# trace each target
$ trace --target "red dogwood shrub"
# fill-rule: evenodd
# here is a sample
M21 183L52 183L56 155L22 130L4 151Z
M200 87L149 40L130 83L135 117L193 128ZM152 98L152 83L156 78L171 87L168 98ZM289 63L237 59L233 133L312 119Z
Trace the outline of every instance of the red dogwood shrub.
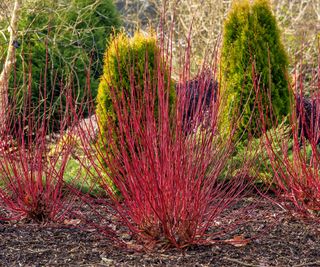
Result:
M14 101L9 104L8 117L4 125L1 126L0 159L0 220L18 220L25 219L37 222L45 222L49 220L61 220L70 206L72 198L65 191L66 186L63 179L66 166L72 151L72 145L68 140L64 131L67 127L72 127L72 121L68 114L68 107L65 108L61 114L66 114L60 121L60 131L53 134L49 126L50 114L51 106L46 106L46 101L41 104L31 102L31 89L25 98L24 109L22 113L18 116L15 114ZM35 111L44 112L49 116L44 116L40 119L33 113L29 114L29 108ZM54 153L50 153L50 146L55 143L58 143L60 147ZM42 91L43 96L50 100L50 96L46 97L45 88Z
M102 140L108 140L101 150L101 144L92 144L93 148L84 149L95 170L100 185L109 193L111 201L101 200L118 220L124 226L140 241L149 248L158 245L181 248L189 245L209 242L227 231L229 225L216 227L215 220L243 196L250 183L244 180L245 172L239 172L236 178L226 181L221 176L222 170L233 151L233 136L221 136L218 130L219 114L219 96L208 92L211 80L216 78L217 60L212 64L213 73L208 75L204 72L193 86L193 92L188 92L189 68L189 50L186 54L186 59L182 68L173 111L169 104L169 93L171 86L171 76L165 72L172 69L169 51L164 51L165 44L161 38L159 46L162 52L154 59L157 67L156 79L152 79L148 69L144 71L143 91L141 87L141 81L135 81L134 70L130 69L130 91L122 91L110 83L110 95L117 120L110 118L104 132L107 136ZM93 125L89 123L78 129L78 134L84 144L88 144L87 133ZM206 101L192 101L196 89L198 98ZM110 185L110 179L119 193L115 194ZM187 112L192 112L192 120L187 122ZM146 63L149 56L145 53ZM191 130L186 132L185 125Z
M264 145L274 173L274 182L276 185L276 193L287 205L287 207L296 211L303 216L312 217L319 214L320 208L320 149L319 145L320 135L320 96L319 98L320 84L320 67L319 65L317 75L314 75L313 91L308 99L303 95L304 89L301 81L295 81L296 87L292 104L292 113L288 120L286 136L273 135L265 131ZM260 110L261 125L265 125L265 117L269 115L262 112L261 105L258 105ZM256 88L258 92L261 88ZM274 144L279 144L277 148ZM275 128L278 123L275 122Z

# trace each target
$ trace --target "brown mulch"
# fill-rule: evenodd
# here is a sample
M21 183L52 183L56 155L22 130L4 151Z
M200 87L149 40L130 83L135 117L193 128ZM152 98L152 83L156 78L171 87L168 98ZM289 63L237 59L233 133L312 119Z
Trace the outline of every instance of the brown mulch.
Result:
M173 249L142 253L127 249L121 249L112 244L108 238L104 237L99 230L84 230L80 228L66 225L40 225L29 223L0 223L0 266L262 266L291 266L295 267L304 266L320 266L320 225L314 221L307 222L291 215L279 206L271 204L269 200L256 199L252 197L243 202L260 202L252 210L248 210L248 221L236 229L229 237L241 236L250 241L239 246L235 244L219 241L208 246L195 246L182 250ZM229 210L229 215L237 210ZM220 223L224 223L224 218L220 218ZM89 216L92 211L86 209Z

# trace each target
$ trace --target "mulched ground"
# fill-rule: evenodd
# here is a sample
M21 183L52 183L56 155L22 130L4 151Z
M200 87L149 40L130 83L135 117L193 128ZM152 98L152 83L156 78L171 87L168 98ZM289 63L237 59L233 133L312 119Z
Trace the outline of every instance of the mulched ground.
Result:
M220 241L208 246L194 246L182 251L175 249L145 253L121 249L115 246L97 230L85 230L75 227L57 225L17 224L0 224L0 266L262 266L290 266L294 267L307 266L320 266L320 225L314 221L307 222L291 215L279 206L273 205L267 200L258 200L252 197L247 199L243 203L256 202L260 203L247 213L249 221L230 234L229 238L236 236L242 236L250 242L239 247L234 244ZM237 211L232 209L227 213L231 215ZM225 223L224 218L220 218L220 223ZM88 208L87 213L91 212Z

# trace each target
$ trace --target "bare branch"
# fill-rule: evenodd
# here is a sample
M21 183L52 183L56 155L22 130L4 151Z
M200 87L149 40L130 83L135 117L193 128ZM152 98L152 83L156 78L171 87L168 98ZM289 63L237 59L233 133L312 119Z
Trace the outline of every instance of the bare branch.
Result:
M18 14L20 6L20 2L19 0L15 0L11 18L10 24L8 28L10 35L9 47L7 51L7 54L6 59L4 63L3 69L0 75L0 113L1 119L3 119L6 113L7 106L8 102L8 88L9 76L13 65L15 60L15 55L14 57L15 49L14 42L15 42L17 35Z

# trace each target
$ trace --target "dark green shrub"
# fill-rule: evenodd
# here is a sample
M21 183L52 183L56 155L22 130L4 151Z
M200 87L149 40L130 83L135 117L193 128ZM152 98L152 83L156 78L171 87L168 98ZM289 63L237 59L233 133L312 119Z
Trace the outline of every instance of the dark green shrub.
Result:
M251 6L248 1L243 1L234 3L224 25L224 30L222 54L222 72L223 78L222 93L224 104L222 105L224 114L221 125L223 131L229 131L230 127L230 123L236 123L232 119L235 113L243 114L237 122L237 129L236 136L245 140L249 134L258 137L262 134L259 128L259 123L255 120L258 116L258 111L254 107L256 96L254 88L254 78L260 82L259 86L262 94L261 100L264 107L269 105L269 95L271 97L273 112L277 119L281 121L283 117L290 112L290 94L288 88L287 74L288 60L283 46L280 39L280 32L273 14L268 0L255 0ZM255 76L252 72L253 66L255 70ZM268 126L270 129L271 125L269 122Z
M74 95L79 103L83 100L85 88L90 85L93 97L95 97L103 66L103 55L108 39L112 32L120 26L120 19L112 0L100 0L42 1L25 1L22 6L19 22L19 40L20 46L16 51L16 71L11 76L9 96L17 101L16 113L21 110L29 83L31 84L32 96L32 102L36 106L43 102L45 87L47 97L46 101L53 103L51 110L52 121L59 120L61 107L65 101L61 93L65 87L72 87ZM0 42L5 50L7 45L0 34ZM0 24L0 28L6 28L7 21L3 20ZM90 77L86 76L90 69ZM43 115L40 111L38 117Z

